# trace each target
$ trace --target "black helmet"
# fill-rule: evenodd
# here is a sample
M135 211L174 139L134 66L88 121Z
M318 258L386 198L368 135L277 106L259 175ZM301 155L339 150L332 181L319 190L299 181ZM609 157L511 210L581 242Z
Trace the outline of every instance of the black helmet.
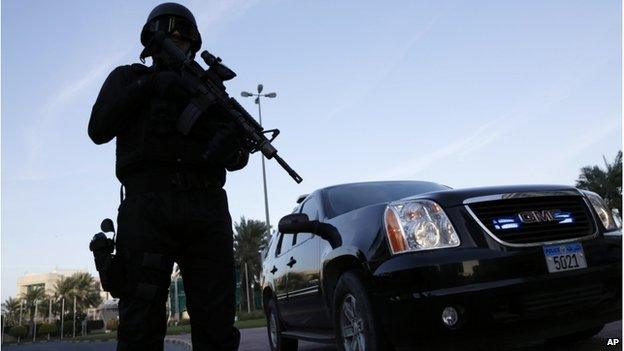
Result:
M169 2L158 5L151 11L143 28L141 34L141 43L146 46L154 33L158 31L162 31L170 33L176 30L183 36L191 42L190 49L193 54L199 51L202 42L200 34L198 30L196 21L191 11L184 6L176 3Z

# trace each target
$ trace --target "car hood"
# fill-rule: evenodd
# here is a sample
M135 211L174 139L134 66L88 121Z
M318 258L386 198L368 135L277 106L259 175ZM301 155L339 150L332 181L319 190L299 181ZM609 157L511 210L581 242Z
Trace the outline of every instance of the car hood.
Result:
M434 201L444 207L452 207L462 205L470 201L470 199L487 196L501 195L506 194L511 197L518 193L547 192L579 192L576 188L570 186L560 185L511 185L509 186L498 186L458 189L454 189L431 192L404 198L398 201L417 199L426 199Z

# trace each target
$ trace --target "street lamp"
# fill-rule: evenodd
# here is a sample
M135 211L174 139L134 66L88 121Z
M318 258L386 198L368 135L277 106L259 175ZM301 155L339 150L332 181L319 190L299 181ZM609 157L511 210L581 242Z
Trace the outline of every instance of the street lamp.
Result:
M257 93L250 93L245 91L241 92L241 96L246 97L256 97L255 102L258 106L259 119L259 123L262 127L261 106L261 97L275 98L277 93L273 92L266 94L261 94L263 90L263 85L259 84L257 87ZM261 157L262 165L263 181L264 189L265 209L266 221L267 237L270 237L270 225L269 214L268 201L267 188L265 166L265 159L263 154Z
M36 322L37 315L37 311L38 301L36 298L34 301L35 307L34 311L33 324L33 342L37 341L36 340L37 326L36 327L37 321Z
M175 319L178 323L180 319L180 317L179 309L180 305L179 301L178 280L181 274L178 273L175 278L174 281L175 305L176 318Z
M77 298L75 290L74 291L74 299L73 318L73 324L72 333L72 337L75 338L75 336L76 316Z
M21 300L20 301L20 306L19 323L20 327L22 324L22 318L23 306L23 302L25 301Z
M62 297L62 302L61 319L61 323L60 340L64 339L63 338L64 328L64 321L65 303L65 299L66 298Z

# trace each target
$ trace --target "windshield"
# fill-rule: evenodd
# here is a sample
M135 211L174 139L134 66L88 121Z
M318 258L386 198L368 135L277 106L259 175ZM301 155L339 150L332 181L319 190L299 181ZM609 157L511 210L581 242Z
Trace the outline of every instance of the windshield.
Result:
M328 217L331 218L353 210L359 208L378 203L383 203L392 201L411 196L434 191L451 189L450 188L436 183L415 181L407 181L403 182L382 182L358 183L342 185L326 188L325 192L328 203Z

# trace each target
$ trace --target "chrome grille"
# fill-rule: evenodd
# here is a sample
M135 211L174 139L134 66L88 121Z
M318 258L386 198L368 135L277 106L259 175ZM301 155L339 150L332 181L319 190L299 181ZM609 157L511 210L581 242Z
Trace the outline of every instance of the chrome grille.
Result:
M575 195L536 196L520 197L503 197L493 200L481 202L473 202L465 206L487 232L500 242L514 246L527 246L551 242L568 241L592 235L596 231L595 223L587 204L581 194ZM521 219L521 215L528 216L534 213L538 219L534 222ZM553 216L565 216L557 219L553 220Z

